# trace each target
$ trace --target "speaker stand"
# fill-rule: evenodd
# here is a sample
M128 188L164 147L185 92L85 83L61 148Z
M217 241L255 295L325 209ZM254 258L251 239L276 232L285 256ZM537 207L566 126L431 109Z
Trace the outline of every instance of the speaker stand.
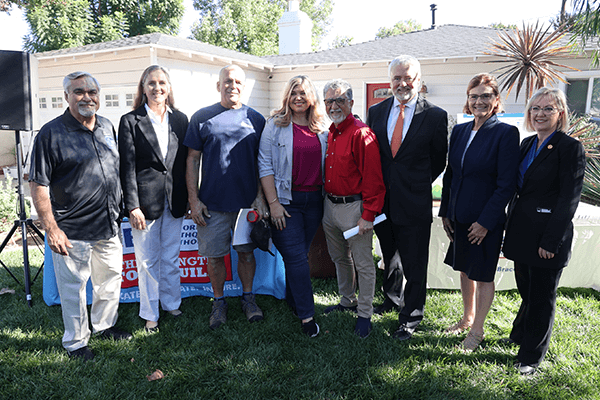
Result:
M23 158L20 143L20 130L15 130L15 140L18 176L17 179L18 183L17 187L19 211L18 209L19 220L15 220L12 228L0 247L0 255L18 228L21 228L24 275L24 282L27 304L32 308L32 303L31 286L36 280L43 268L43 261L32 282L31 282L29 263L27 236L28 228L34 232L40 238L42 243L44 242L44 236L40 230L34 225L32 220L27 218L24 196L23 181L23 167L22 162ZM1 260L0 261L1 265L18 284L22 284Z

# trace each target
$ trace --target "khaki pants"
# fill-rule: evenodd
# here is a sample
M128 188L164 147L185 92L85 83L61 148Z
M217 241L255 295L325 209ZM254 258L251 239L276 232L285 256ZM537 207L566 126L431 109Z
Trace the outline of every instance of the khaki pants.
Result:
M362 201L356 201L346 204L334 204L326 197L324 210L323 225L329 253L336 267L339 292L342 297L340 302L342 306L349 307L358 305L358 317L370 318L373 312L373 303L376 275L376 268L373 260L372 249L373 231L361 235L357 235L347 240L343 238L343 232L356 226L362 214ZM356 295L357 281L359 290L358 299Z
M117 234L113 238L105 240L87 241L69 239L74 248L68 249L69 257L52 252L54 267L61 304L65 332L62 341L63 347L71 352L87 345L91 334L88 323L88 319L86 295L86 284L91 276L93 291L93 299L91 309L91 321L94 332L102 331L113 326L117 322L121 285L122 259L122 244Z

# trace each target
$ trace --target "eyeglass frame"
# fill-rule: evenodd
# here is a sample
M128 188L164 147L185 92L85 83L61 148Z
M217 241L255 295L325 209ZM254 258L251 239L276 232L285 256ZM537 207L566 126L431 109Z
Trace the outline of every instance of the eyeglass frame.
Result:
M557 108L550 106L544 107L542 108L538 106L534 106L530 107L530 113L538 115L543 111L543 115L553 115L561 111L559 108Z
M467 97L469 101L471 101L476 102L479 98L483 101L491 101L494 97L498 96L494 93L484 93L480 95L472 94L468 94Z
M343 106L349 99L345 97L341 97L341 96L336 98L330 99L332 98L325 99L323 100L325 104L327 107L331 107L332 106L334 102L339 106Z

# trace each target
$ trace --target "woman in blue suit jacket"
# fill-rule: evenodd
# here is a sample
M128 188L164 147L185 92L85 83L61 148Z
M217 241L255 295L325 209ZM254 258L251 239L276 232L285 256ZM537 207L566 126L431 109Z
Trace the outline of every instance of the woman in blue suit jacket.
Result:
M158 330L159 300L163 309L175 316L182 314L179 308L181 302L179 265L180 231L187 205L187 190L185 182L185 168L187 149L183 143L188 124L186 115L174 109L174 101L167 70L154 64L144 71L139 83L133 111L121 117L118 137L121 166L120 172L125 206L131 226L137 264L140 295L140 317L146 320L145 330L152 332Z
M572 219L579 203L586 163L584 149L580 142L564 133L568 127L568 109L564 93L558 89L542 88L533 95L526 108L525 115L525 128L537 134L524 139L521 145L521 161L518 177L517 192L509 206L509 214L504 245L504 255L514 261L515 278L522 301L509 338L502 341L520 345L515 366L521 374L532 374L543 359L549 347L556 306L556 293L560 276L570 257L573 234Z
M469 333L462 343L464 350L471 351L478 347L484 336L484 322L494 297L494 277L501 247L505 217L505 208L515 190L519 155L519 133L517 128L498 121L496 113L501 110L500 93L495 78L488 74L478 74L469 83L467 90L467 101L463 112L474 115L474 120L454 127L450 141L448 166L443 179L442 201L439 214L443 219L443 226L452 243L445 261L460 273L464 312L460 321L447 329L447 333L458 334L470 328Z
M308 77L302 75L291 78L285 88L281 108L273 112L261 136L258 159L261 184L269 204L273 226L272 231L273 242L282 255L286 272L286 300L296 315L300 318L302 331L310 337L318 336L319 328L314 319L314 303L308 258L309 248L323 217L322 175L327 143L327 133L323 133L324 118L314 86Z

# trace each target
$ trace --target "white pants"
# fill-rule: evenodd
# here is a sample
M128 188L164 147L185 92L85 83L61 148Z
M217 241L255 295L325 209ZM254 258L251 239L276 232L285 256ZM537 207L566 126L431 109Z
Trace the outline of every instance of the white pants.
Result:
M159 299L163 310L170 311L179 309L181 302L179 257L183 217L174 219L166 203L165 208L161 217L155 220L146 220L146 230L132 229L132 235L135 251L138 274L138 283L140 295L140 307L139 316L148 321L159 321Z
M52 252L53 262L61 304L65 332L63 336L62 343L65 349L72 351L87 345L91 334L88 323L86 288L87 282L91 278L93 289L93 299L91 309L91 321L94 332L102 331L113 326L117 322L122 276L122 246L119 236L115 235L112 239L91 241L69 239L74 248L68 249L69 255L65 256Z

